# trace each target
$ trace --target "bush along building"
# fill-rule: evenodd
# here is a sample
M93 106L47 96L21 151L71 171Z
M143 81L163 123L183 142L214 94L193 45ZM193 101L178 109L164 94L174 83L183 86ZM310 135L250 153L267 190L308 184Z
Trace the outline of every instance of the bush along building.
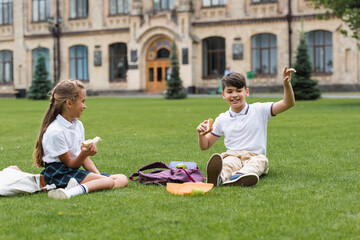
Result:
M299 41L302 22L312 69L312 78L317 80L320 88L324 91L360 91L360 54L355 39L341 35L341 29L347 28L346 24L334 16L326 20L317 19L317 14L325 12L325 9L314 9L309 1L303 0L150 0L18 0L0 1L0 72L0 94L15 93L23 93L29 90L34 73L39 52L44 54L49 78L53 84L63 79L74 78L84 82L90 94L125 94L130 92L163 93L166 88L171 66L170 61L173 40L175 39L179 65L179 74L185 89L190 93L200 93L217 92L219 86L218 79L222 77L226 68L252 76L250 82L253 92L275 92L282 91L281 73L284 66L292 66Z

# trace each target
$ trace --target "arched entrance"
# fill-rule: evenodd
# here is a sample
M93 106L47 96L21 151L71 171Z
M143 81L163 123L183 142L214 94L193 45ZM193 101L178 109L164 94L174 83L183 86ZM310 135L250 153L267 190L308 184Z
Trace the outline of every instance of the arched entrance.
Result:
M164 37L156 40L151 44L147 52L146 59L146 91L150 93L162 93L166 89L166 85L167 75L169 74L170 64L171 47L172 41L169 39Z

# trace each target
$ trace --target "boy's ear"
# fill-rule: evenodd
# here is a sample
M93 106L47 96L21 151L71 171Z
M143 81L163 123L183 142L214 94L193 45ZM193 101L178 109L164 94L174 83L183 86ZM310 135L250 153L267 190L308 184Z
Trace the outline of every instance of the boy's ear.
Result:
M225 98L224 91L221 91L221 93L224 100Z
M249 91L250 92L249 88L246 88L246 97L250 96L249 95Z

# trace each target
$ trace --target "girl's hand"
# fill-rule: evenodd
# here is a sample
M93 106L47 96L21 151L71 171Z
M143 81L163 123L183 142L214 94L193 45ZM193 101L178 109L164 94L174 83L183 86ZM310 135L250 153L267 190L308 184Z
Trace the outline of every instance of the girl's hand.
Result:
M81 149L82 152L87 156L92 156L96 154L98 150L97 149L96 144L92 144L94 143L91 144L87 147L82 146Z
M283 74L283 80L284 84L287 83L291 83L291 73L296 73L296 70L293 68L289 68L288 70L287 65L284 69Z
M199 124L197 128L197 131L199 134L206 131L207 129L207 124L208 120L205 120L205 121Z

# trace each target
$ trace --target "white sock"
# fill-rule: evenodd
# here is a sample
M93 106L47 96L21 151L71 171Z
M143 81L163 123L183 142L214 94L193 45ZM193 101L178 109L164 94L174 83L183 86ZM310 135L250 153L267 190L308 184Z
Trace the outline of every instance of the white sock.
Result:
M66 190L67 195L70 197L82 194L87 193L89 192L88 188L85 184L81 184L79 185L74 187L70 189Z

